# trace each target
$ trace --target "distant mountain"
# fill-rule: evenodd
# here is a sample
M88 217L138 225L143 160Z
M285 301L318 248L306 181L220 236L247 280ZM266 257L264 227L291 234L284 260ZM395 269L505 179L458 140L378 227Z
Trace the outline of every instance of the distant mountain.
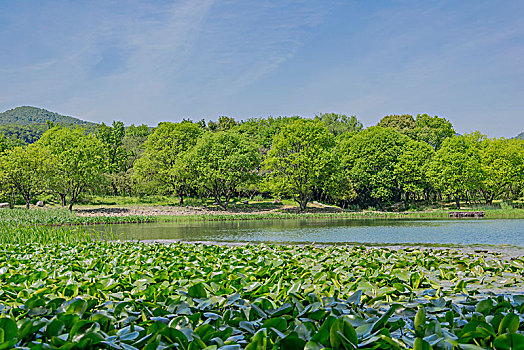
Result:
M22 125L41 124L45 124L48 120L55 124L68 125L96 125L95 123L84 121L73 117L61 115L44 109L30 106L22 106L0 113L0 124L15 124Z
M65 127L73 127L80 126L86 129L87 132L92 132L96 130L96 124L91 122L84 121L77 118L62 115L40 108L28 106L22 106L0 113L0 135L3 135L9 139L14 139L26 144L36 142L49 127L46 122L49 121L56 125L61 125Z
M521 133L514 138L518 139L523 139L524 141L524 132Z

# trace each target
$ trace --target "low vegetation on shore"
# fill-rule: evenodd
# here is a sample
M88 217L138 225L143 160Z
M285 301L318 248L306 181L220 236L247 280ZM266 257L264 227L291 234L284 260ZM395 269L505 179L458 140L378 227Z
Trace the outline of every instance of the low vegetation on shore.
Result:
M270 210L264 211L256 210L218 211L199 208L157 207L140 206L126 207L102 207L87 207L73 212L57 208L49 208L45 209L37 208L30 210L19 208L12 210L0 210L0 221L4 226L19 227L34 225L53 226L80 225L169 222L214 221L257 220L330 219L384 219L399 220L450 219L449 210L442 210L402 212L361 211L357 212L314 208L308 212L298 212L294 210ZM496 209L484 211L484 219L524 219L524 209Z

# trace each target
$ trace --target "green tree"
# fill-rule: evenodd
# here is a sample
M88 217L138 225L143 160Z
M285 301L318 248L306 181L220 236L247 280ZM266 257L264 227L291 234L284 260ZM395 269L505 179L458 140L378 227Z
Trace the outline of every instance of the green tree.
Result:
M9 138L4 136L0 134L0 154L7 150L9 150L13 148L18 146L22 146L23 144L22 142L16 139Z
M260 165L261 157L256 145L240 134L230 130L231 131L207 132L201 137L196 144L185 156L185 163L189 164L189 168L195 185L209 193L223 209L226 209L229 201L235 194L241 186L244 186L257 178L257 169Z
M435 154L428 166L427 171L430 180L435 188L445 195L452 197L455 201L457 209L460 209L460 199L469 192L474 191L479 188L482 178L482 172L480 154L480 143L483 136L477 133L461 136L456 136L445 139L441 147Z
M249 138L251 141L256 143L261 146L262 153L265 154L270 149L275 135L279 134L283 126L290 124L301 118L297 116L291 117L282 117L254 118L247 120L234 129Z
M440 148L444 140L455 135L455 131L451 123L446 119L436 116L432 117L426 114L418 114L416 120L412 135L414 139L425 142L432 146L436 151Z
M392 128L403 134L411 137L416 124L415 120L412 115L406 114L401 115L388 115L383 117L379 122L377 126L385 128Z
M124 138L126 133L124 123L120 121L113 121L112 126L108 126L103 123L98 125L96 135L101 142L103 147L103 153L106 167L105 172L109 175L114 196L118 194L117 180L117 176L126 170L128 153L123 143Z
M150 135L145 143L145 149L142 157L137 160L135 164L135 171L134 176L140 181L146 181L156 186L175 193L179 198L179 203L183 204L184 197L189 189L189 173L186 168L187 164L182 155L193 147L202 133L202 129L195 123L185 121L180 123L172 123L166 122L160 123Z
M0 171L2 182L15 189L22 196L25 202L28 209L31 201L35 197L45 192L48 188L48 182L50 171L49 153L43 148L33 144L26 147L16 147L5 152L0 158Z
M120 193L131 193L136 190L140 189L139 183L136 182L137 179L134 175L134 164L142 155L145 149L145 143L150 133L152 128L144 124L136 126L133 124L126 128L124 137L122 141L124 149L127 155L126 159L126 163L123 171L113 177Z
M316 188L326 191L330 189L344 190L330 181L341 181L345 178L339 176L331 177L339 171L334 155L335 137L324 128L323 122L299 119L288 125L283 126L280 133L274 137L273 144L264 162L264 167L267 172L265 185L273 193L280 196L290 196L299 206L301 211L305 210ZM342 182L336 182L337 185L343 186ZM346 181L347 186L351 185Z
M411 140L392 128L373 126L362 131L349 138L342 139L337 153L343 167L347 171L362 204L373 202L383 207L385 201L396 200L400 199L399 183L395 169L405 147Z
M315 120L319 120L323 123L327 130L333 134L334 136L338 136L345 133L350 133L362 131L363 127L362 123L358 120L356 116L352 116L348 117L347 115L332 113L323 113L315 116Z
M414 200L421 197L425 194L429 194L430 186L426 173L426 166L431 159L434 153L433 147L424 142L410 140L401 148L401 153L398 157L396 162L394 165L394 176L396 177L398 186L400 191L404 192L406 201L410 201L410 198Z
M151 130L148 126L144 124L136 126L133 124L126 128L124 137L122 141L125 150L128 156L126 168L128 169L132 168L134 163L137 159L141 157L145 149L145 143L148 137L151 132Z
M494 198L501 196L504 193L509 193L512 189L520 187L524 180L524 140L516 139L507 139L501 138L499 139L487 139L483 141L480 150L482 174L483 175L481 189L487 204L491 204Z
M239 123L232 118L227 116L220 116L217 122L213 122L213 121L208 122L207 127L209 131L224 131L229 130L239 125Z
M67 128L55 127L45 132L36 144L47 148L51 155L53 165L53 169L49 186L52 191L59 195L63 206L68 205L70 211L77 201L80 194L100 183L103 175L104 167L103 145L93 134L87 135L84 129L79 127L73 129Z

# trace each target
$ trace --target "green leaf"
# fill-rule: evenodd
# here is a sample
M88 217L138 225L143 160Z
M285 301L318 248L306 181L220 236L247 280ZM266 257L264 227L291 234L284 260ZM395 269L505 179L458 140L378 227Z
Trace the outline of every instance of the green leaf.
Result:
M0 328L2 331L2 342L9 342L15 339L16 339L18 332L18 328L16 322L9 318L0 318Z
M287 323L286 318L282 317L278 317L276 318L272 318L268 319L263 322L261 327L264 328L271 329L269 328L274 328L281 332L284 332L287 328Z
M421 338L416 338L414 344L414 350L431 350L433 349L431 345L428 342Z
M524 335L515 333L510 333L506 334L502 334L495 338L494 345L497 350L524 350Z
M264 328L256 332L254 336L252 337L251 342L247 345L245 349L248 350L257 350L266 349L267 343L267 330L268 329Z
M207 296L207 292L203 284L202 283L198 283L188 288L188 295L193 298L199 298L199 299L208 297Z
M358 339L357 334L355 330L348 320L342 317L334 321L330 329L330 343L333 348L339 348L341 344L350 345L355 348L358 343Z
M426 320L426 310L424 306L419 306L419 308L415 316L414 323L415 328L424 328Z
M509 333L516 333L519 327L519 316L513 313L508 313L502 320L499 326L498 330L498 334Z
M493 300L491 299L487 299L480 301L477 305L475 311L483 314L484 315L488 315L491 310L493 306Z

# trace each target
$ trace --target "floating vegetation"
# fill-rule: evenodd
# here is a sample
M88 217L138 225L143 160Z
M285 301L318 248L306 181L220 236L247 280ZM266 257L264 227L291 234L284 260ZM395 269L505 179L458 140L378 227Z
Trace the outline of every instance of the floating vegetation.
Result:
M507 259L497 254L481 253L468 254L453 250L410 250L368 249L360 247L333 247L256 245L236 247L175 244L170 245L110 242L83 242L74 244L5 244L0 246L0 348L61 349L260 349L387 349L522 349L524 342L524 295L519 295L524 289L524 259L520 257Z

